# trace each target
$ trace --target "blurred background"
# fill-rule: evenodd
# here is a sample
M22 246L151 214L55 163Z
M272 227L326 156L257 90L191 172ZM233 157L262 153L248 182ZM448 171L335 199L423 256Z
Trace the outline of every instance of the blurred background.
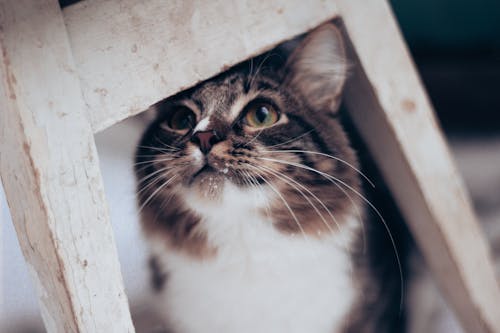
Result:
M393 9L452 149L453 153L471 194L475 208L490 240L496 257L500 259L500 0L495 0L390 0ZM133 192L134 181L130 159L144 124L135 118L117 125L97 136L97 142L111 214L126 286L133 312L139 314L138 318L148 321L141 313L146 313L148 305L146 300L148 295L145 247L137 225ZM0 186L0 235L1 239L0 266L1 279L0 290L0 333L32 333L43 332L37 308L36 297L19 248L3 193ZM421 332L460 332L452 317L437 299L423 300L428 303L429 314L421 314L422 319L433 316L432 326L420 326ZM427 284L428 277L423 273L420 283ZM76 1L59 1L64 6Z

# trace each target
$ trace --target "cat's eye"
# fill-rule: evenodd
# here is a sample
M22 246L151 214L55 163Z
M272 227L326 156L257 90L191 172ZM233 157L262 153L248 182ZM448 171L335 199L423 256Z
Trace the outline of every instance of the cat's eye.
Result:
M196 116L194 112L188 108L183 106L175 108L171 114L168 121L168 125L171 129L181 131L192 129L196 123Z
M247 125L257 128L262 128L270 126L277 122L279 119L279 114L277 110L271 105L267 103L253 103L247 108L246 113L244 118Z

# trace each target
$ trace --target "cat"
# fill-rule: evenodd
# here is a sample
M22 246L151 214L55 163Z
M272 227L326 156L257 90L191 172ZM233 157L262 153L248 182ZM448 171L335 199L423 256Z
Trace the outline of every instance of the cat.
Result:
M158 310L169 333L222 332L325 333L344 332L400 332L402 284L388 285L389 278L379 267L395 266L393 257L377 254L381 230L368 213L357 157L342 126L339 115L342 91L349 70L340 29L328 22L310 33L289 53L277 50L243 64L163 101L156 106L157 116L143 135L136 154L137 197L144 233L150 244L153 287L158 297ZM398 279L402 273L400 264L396 270Z

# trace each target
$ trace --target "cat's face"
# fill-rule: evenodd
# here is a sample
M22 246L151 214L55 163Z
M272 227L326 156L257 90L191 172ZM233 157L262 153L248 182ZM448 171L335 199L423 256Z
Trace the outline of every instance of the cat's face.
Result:
M224 187L230 184L243 190L260 188L272 193L269 204L276 227L285 232L304 232L314 234L330 229L353 204L352 196L346 194L359 187L359 181L355 170L356 160L336 116L346 68L342 43L338 33L331 24L315 31L300 44L282 68L270 69L261 61L245 64L161 103L158 107L158 117L144 135L136 155L139 204L146 214L155 215L161 219L182 220L183 213L188 214L182 193L195 192L204 200L217 204Z

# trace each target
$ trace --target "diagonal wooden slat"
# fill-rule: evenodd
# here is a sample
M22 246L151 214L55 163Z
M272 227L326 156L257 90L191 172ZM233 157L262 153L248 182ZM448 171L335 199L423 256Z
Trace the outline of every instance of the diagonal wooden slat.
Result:
M420 80L412 63L386 0L336 0L348 36L352 44L351 49L357 56L357 63L352 78L346 88L346 103L351 114L382 172L441 289L466 330L471 333L500 332L500 293L486 241L481 232L460 176L456 169Z
M245 0L233 1L175 0L171 1L155 0L142 1L136 0L87 0L64 9L64 15L85 101L89 109L93 130L97 132L129 116L139 113L155 102L208 78L235 64L260 53L287 39L304 32L336 16L335 2L319 0L306 1L298 0L255 1Z
M93 134L75 70L60 8L56 0L0 0L0 172L19 241L38 294L42 316L48 332L134 332L121 277L117 254L108 215Z

